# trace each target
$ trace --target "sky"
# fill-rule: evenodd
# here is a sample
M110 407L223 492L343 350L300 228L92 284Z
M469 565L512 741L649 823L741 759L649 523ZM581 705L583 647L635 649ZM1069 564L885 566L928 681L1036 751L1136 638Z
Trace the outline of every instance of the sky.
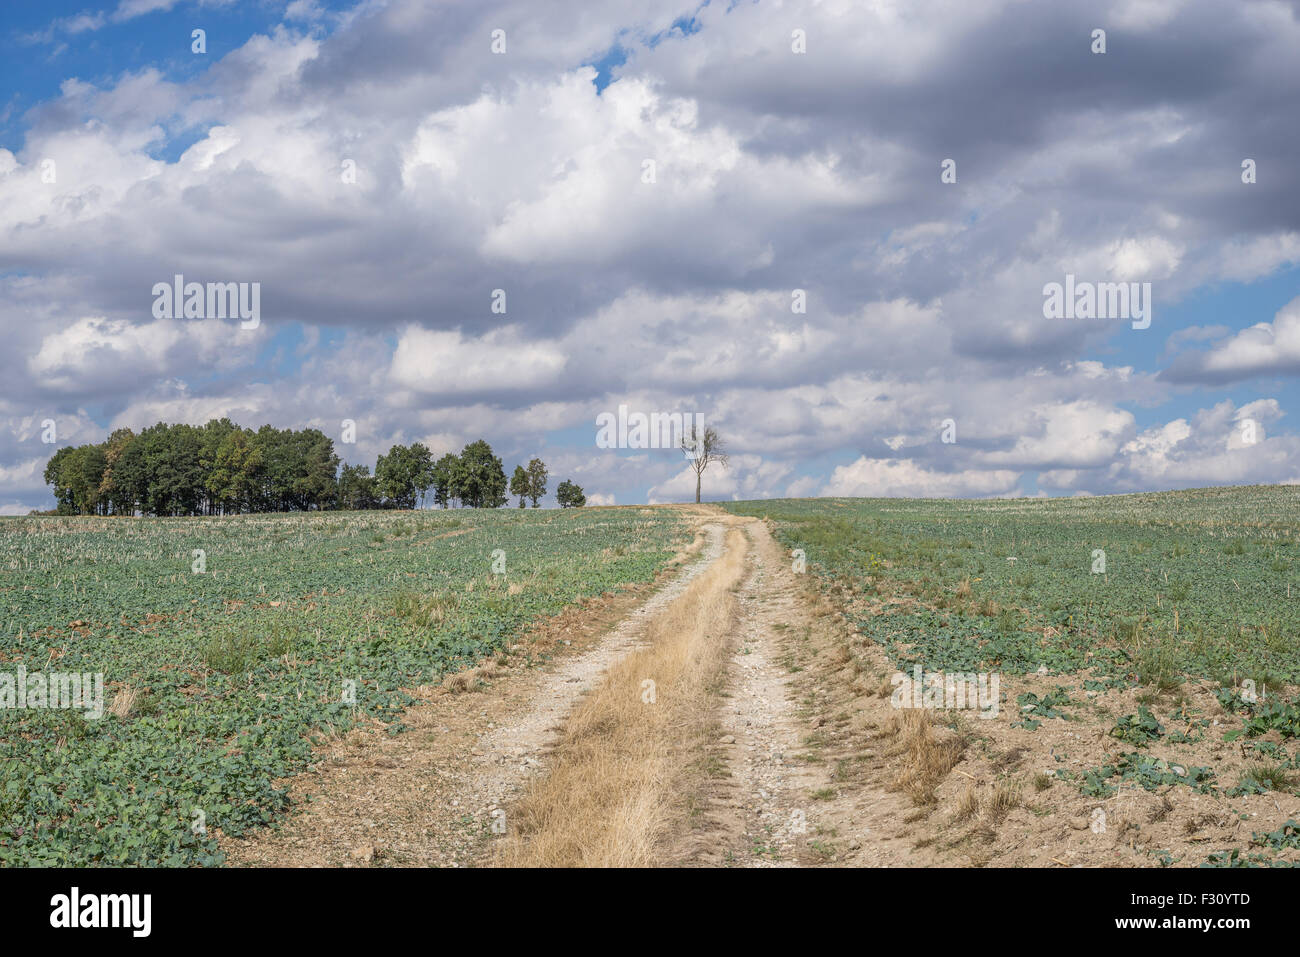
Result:
M394 443L424 442L437 456L485 437L511 470L536 455L598 505L691 500L696 476L680 450L600 447L596 418L617 411L703 416L732 454L702 476L705 499L823 496L1072 496L1232 484L1300 483L1300 126L1300 0L1113 0L1087 4L1017 0L824 0L817 2L302 0L7 0L0 18L0 515L54 505L42 471L57 446L101 441L113 429L227 416L241 425L322 429L346 461L370 465ZM185 281L260 284L258 325L218 317L158 318L154 285ZM1049 316L1049 289L1126 283L1150 315Z

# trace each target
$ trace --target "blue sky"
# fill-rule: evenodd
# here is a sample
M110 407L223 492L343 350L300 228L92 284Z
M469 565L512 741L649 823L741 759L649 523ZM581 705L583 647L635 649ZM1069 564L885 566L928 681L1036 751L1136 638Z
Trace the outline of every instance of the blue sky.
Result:
M3 14L4 33L0 40L0 75L5 93L4 122L0 129L3 144L14 152L21 147L25 128L22 116L33 107L58 97L62 82L73 77L95 85L108 84L123 74L153 68L178 81L201 74L208 63L191 55L191 31L204 28L209 59L219 59L244 43L253 34L274 28L283 10L283 4L239 3L198 9L187 3L114 22L117 3L70 2L66 0L19 1L6 4ZM76 31L78 18L104 16L104 26Z

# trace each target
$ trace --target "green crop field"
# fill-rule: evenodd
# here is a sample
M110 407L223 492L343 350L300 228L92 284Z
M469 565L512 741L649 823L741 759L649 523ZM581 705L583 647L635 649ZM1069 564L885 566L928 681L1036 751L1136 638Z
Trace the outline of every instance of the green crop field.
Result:
M899 672L994 673L1010 679L1011 721L1005 728L985 728L966 739L1016 760L1025 753L1052 771L1034 778L1038 792L1060 780L1085 800L1104 801L1122 790L1209 795L1230 821L1259 821L1264 830L1200 837L1195 816L1183 825L1179 856L1153 848L1146 859L1167 867L1180 861L1212 867L1300 866L1295 859L1300 759L1293 746L1300 733L1300 624L1300 488L1277 486L1213 489L1095 498L990 501L826 499L730 503L731 512L769 518L777 535L853 633L875 644ZM948 726L962 735L960 717L949 711ZM1166 833L1162 840L1173 847L1181 837ZM1191 842L1213 840L1210 853ZM1058 810L1072 806L1068 797L1058 797Z
M849 608L864 607L885 583L917 600L882 615L862 614L853 622L888 651L901 668L976 670L1073 672L1090 668L1146 683L1176 682L1187 676L1229 681L1247 677L1269 685L1300 684L1300 488L1276 486L1216 489L1089 498L974 501L833 499L738 502L725 506L735 513L771 518L782 543L805 552L808 571Z
M369 717L389 723L389 733L402 733L401 710L413 700L407 691L491 654L542 617L556 614L570 603L655 576L687 533L675 511L576 509L333 513L173 519L32 517L0 520L0 671L103 673L107 713L95 721L76 710L0 708L0 864L217 864L222 860L210 829L234 833L276 820L288 798L273 782L307 767L314 739Z

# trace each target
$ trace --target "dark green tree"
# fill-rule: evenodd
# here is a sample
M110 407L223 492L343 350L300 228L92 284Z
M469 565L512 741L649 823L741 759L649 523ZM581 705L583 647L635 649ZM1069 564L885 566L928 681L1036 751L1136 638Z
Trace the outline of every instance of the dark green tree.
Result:
M199 428L183 424L171 425L160 423L141 432L144 451L144 466L149 480L144 506L145 510L155 515L172 516L196 514L207 496L200 458L202 443L202 434Z
M565 479L557 488L557 500L561 508L578 507L583 507L586 501L582 488Z
M342 467L338 483L338 507L342 509L355 510L372 509L378 507L379 501L375 480L369 473L369 468L364 465L349 466L345 463Z
M458 486L460 471L460 458L453 453L446 453L432 466L432 486L435 504L443 508L447 507L453 499L457 497L456 492Z
M105 457L105 467L100 484L100 495L110 513L133 515L140 496L137 486L138 482L133 477L133 466L139 461L137 437L130 428L121 428L113 431L102 446ZM132 456L128 454L133 447L138 454Z
M122 447L115 458L110 458L109 471L105 478L111 486L110 496L114 513L131 515L138 509L145 512L149 483L149 478L146 466L145 445L140 435L136 435Z
M496 508L507 503L507 481L501 459L495 456L486 441L479 440L466 446L460 457L461 466L458 478L456 496L468 507Z
M212 496L209 487L209 480L216 463L218 452L227 436L240 430L237 426L227 418L209 420L201 429L200 464L204 474L204 489L207 494L204 511L209 514L216 512L220 506Z
M409 460L409 449L402 445L393 445L388 453L379 455L377 460L374 478L377 492L385 507L394 508L413 508L415 504L415 484Z
M214 507L224 513L235 513L252 510L259 495L262 454L261 447L250 434L241 429L235 429L225 434L217 449L205 484Z
M417 493L417 503L419 507L423 507L425 498L434 481L433 467L434 463L431 452L424 444L415 442L409 448L414 474L414 482Z
M61 473L70 488L73 508L76 513L86 515L104 513L105 507L100 492L106 461L103 449L95 445L84 445L73 448L66 458Z
M548 473L546 466L541 459L535 457L528 462L527 473L527 494L534 508L539 507L539 499L545 496Z
M525 500L528 496L530 487L529 476L522 465L517 465L510 480L510 494L519 496L519 507L524 508Z
M433 467L430 451L422 443L414 443L410 446L394 445L386 456L382 454L378 459L375 471L376 488L388 507L411 509L416 507L433 481Z
M46 465L44 472L44 481L53 488L56 500L56 513L63 515L76 514L70 461L74 453L74 447L66 446L57 450Z
M292 495L292 486L295 475L295 455L289 441L289 430L279 430L266 423L251 436L250 444L257 449L261 463L255 487L251 494L252 502L250 510L264 512L289 511L295 507Z
M292 463L294 472L292 486L292 507L301 509L326 508L332 503L337 493L337 474L339 466L339 459L333 448L333 440L317 429L309 428L291 434L290 444L294 451Z

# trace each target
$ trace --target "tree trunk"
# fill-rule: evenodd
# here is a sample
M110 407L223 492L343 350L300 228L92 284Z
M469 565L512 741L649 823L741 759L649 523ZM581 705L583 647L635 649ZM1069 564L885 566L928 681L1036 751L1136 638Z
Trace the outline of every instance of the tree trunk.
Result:
M701 483L702 471L697 470L697 481L695 503L699 504L701 500Z

